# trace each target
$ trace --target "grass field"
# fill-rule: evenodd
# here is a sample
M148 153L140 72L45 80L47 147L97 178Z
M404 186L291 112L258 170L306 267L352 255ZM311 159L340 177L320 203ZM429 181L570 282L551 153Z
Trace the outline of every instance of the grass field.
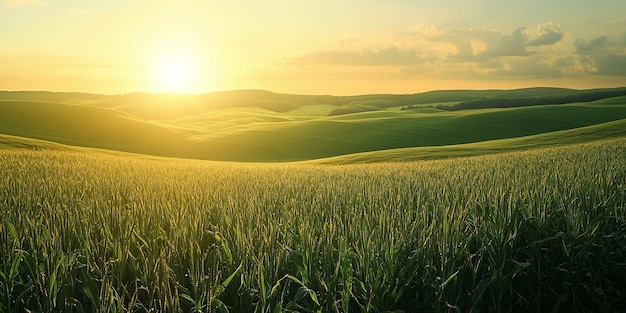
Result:
M240 164L119 156L94 152L9 149L0 149L0 312L43 311L90 312L154 311L274 312L278 310L309 312L381 312L394 310L436 312L530 311L615 312L626 306L626 210L626 139L615 140L487 156L431 161L353 165Z
M554 312L618 312L626 305L626 97L613 97L591 102L449 111L465 101L511 98L514 105L525 98L554 101L579 97L582 91L553 88L532 88L519 90L441 91L411 95L317 96L287 95L255 90L223 92L203 95L160 95L136 94L109 96L76 93L0 92L0 312Z

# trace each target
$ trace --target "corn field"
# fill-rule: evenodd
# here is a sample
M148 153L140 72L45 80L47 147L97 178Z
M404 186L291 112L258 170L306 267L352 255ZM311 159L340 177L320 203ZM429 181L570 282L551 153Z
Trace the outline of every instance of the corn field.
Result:
M0 312L475 312L614 312L626 308L626 138L580 145L478 157L418 162L344 165L246 164L139 158L84 152L0 149Z

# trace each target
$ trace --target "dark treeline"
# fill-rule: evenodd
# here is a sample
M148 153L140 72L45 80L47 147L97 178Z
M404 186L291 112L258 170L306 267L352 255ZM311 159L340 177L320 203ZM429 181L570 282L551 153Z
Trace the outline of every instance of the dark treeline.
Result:
M626 88L616 88L614 89L606 89L590 91L584 91L571 95L546 96L515 98L486 98L463 101L455 105L437 108L451 111L470 109L493 108L506 108L539 105L563 104L581 102L589 102L626 95Z

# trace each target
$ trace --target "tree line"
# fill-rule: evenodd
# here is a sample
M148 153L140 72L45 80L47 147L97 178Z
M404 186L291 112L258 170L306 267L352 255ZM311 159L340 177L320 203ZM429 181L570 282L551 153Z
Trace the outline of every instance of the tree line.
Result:
M440 109L452 111L470 109L493 108L504 108L528 106L539 105L547 105L562 104L582 102L589 102L626 95L626 88L616 88L614 89L606 89L590 91L583 91L579 93L571 95L549 96L514 98L486 98L463 101L455 105L438 107Z

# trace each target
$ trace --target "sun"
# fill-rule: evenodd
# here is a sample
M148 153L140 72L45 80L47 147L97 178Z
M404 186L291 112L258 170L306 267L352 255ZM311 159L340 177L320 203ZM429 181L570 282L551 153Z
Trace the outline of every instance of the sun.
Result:
M210 73L210 69L205 60L189 52L170 52L157 54L153 59L150 66L151 69L149 75L152 82L150 90L157 93L201 93L211 88Z
M164 91L182 91L189 88L197 79L198 74L194 68L193 61L181 56L172 56L159 61L156 65L157 77L161 85L161 89L168 89Z

